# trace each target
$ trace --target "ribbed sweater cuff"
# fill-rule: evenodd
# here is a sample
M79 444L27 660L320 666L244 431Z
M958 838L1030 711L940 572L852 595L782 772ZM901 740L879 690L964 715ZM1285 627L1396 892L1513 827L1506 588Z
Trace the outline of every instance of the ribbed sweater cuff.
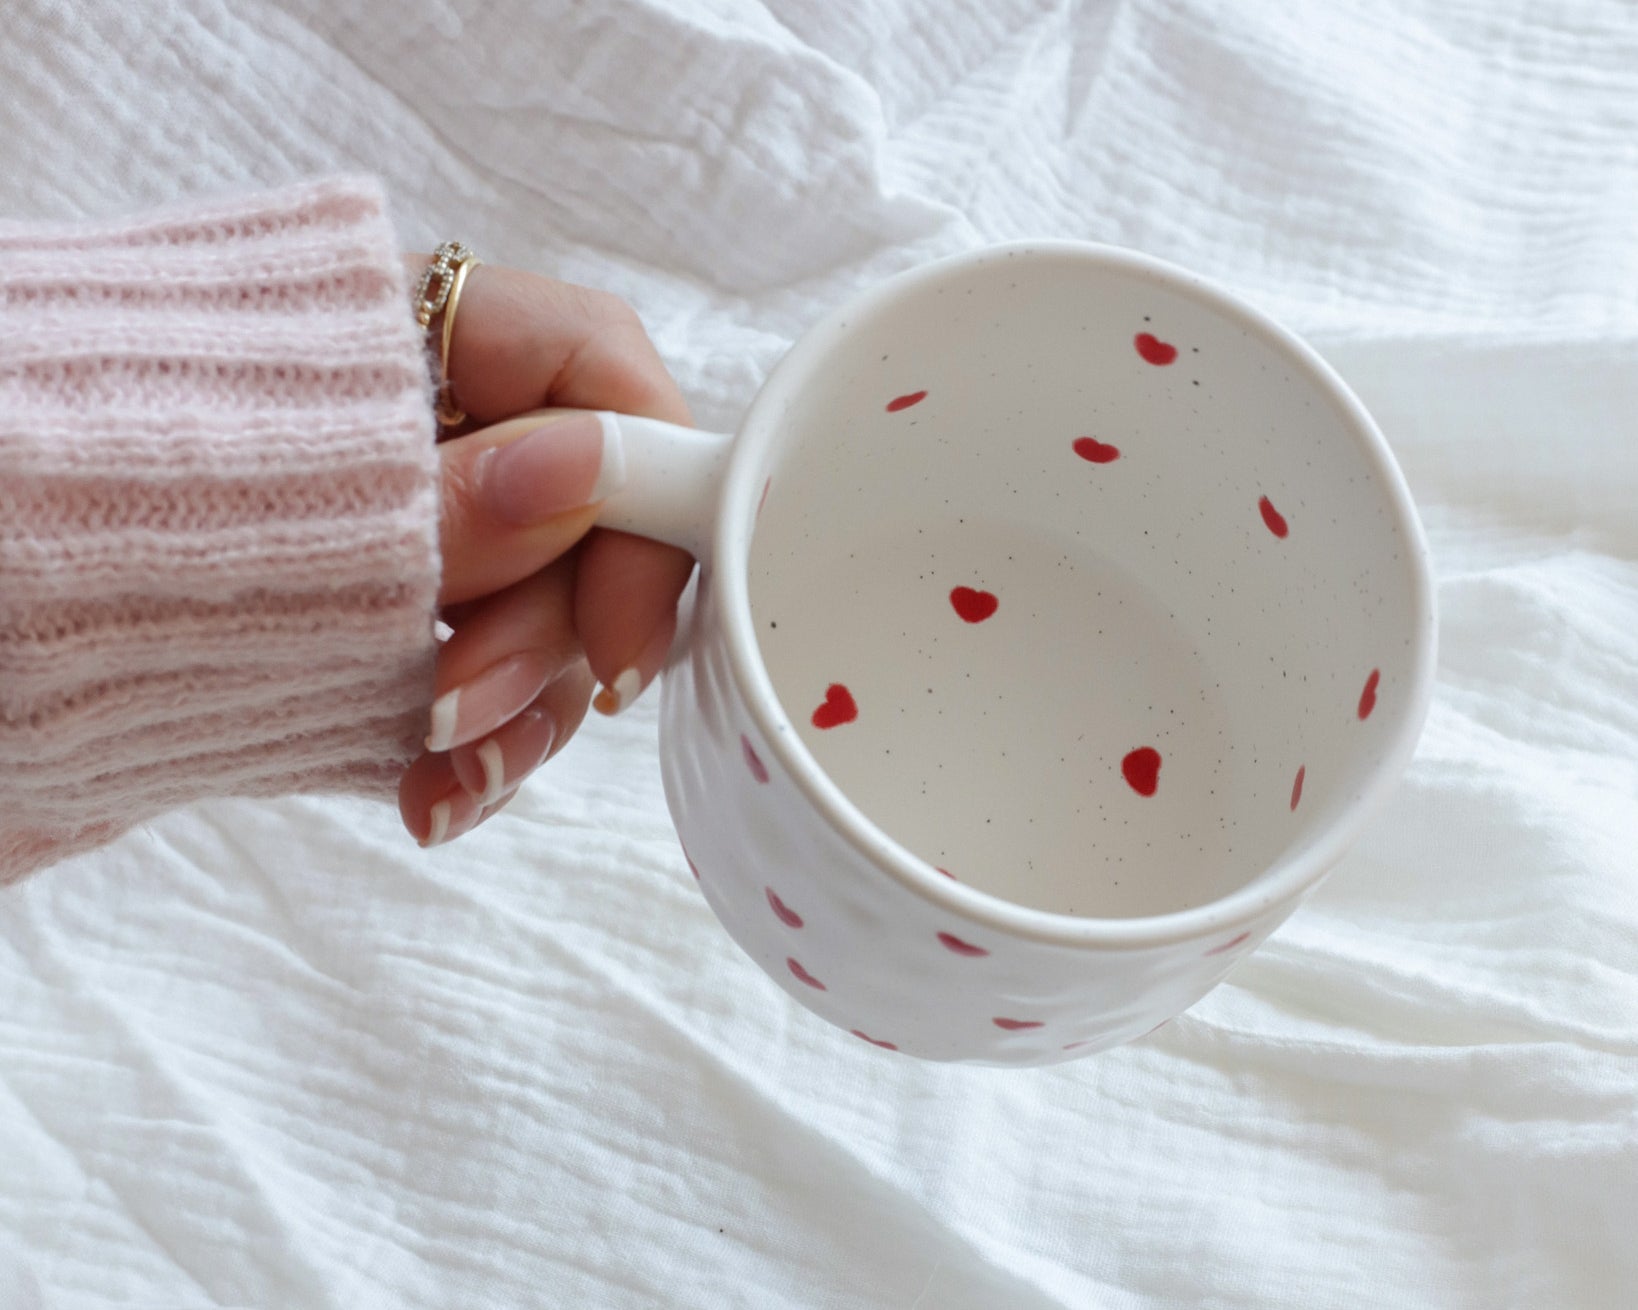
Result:
M123 223L46 229L0 228L0 883L195 798L318 790L388 791L424 732L434 649L431 628L438 579L436 458L422 344L380 191L370 182L340 180Z

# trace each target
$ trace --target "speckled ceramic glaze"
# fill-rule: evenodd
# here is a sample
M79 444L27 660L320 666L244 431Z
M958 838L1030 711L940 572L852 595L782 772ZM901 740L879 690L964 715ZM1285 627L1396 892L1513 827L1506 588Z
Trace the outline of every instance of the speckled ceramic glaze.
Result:
M1193 1003L1278 925L1333 864L1410 757L1425 711L1433 665L1434 619L1425 544L1405 486L1379 433L1341 381L1302 343L1216 288L1170 266L1109 248L1053 243L988 249L916 270L871 291L817 325L775 369L732 440L614 416L631 476L602 521L688 545L704 562L692 620L664 680L661 768L679 835L708 902L735 940L797 1000L860 1040L923 1058L1033 1065L1076 1057L1144 1034Z

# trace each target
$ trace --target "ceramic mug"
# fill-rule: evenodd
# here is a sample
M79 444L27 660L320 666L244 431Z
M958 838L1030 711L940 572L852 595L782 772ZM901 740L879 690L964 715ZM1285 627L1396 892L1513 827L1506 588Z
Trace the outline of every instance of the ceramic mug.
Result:
M1426 545L1406 486L1382 437L1356 398L1312 349L1222 289L1159 261L1112 248L1055 242L987 248L916 269L869 290L807 332L769 375L734 438L604 414L609 447L623 450L626 480L599 522L684 545L702 561L695 602L661 685L661 760L666 796L688 860L712 909L738 944L796 1000L859 1040L919 1057L1017 1066L1059 1062L1144 1035L1196 1001L1274 930L1337 861L1408 762L1425 716L1434 665L1435 616Z

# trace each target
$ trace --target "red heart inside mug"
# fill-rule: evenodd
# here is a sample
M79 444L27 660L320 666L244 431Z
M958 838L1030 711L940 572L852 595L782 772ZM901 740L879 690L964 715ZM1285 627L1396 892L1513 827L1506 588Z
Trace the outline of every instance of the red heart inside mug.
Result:
M1373 778L1407 709L1393 703L1421 676L1416 635L1425 603L1396 473L1359 433L1358 417L1284 336L1231 310L1120 267L997 258L851 317L817 373L766 400L782 417L747 485L757 493L773 478L760 518L746 497L749 601L760 656L799 747L869 823L925 864L929 879L958 868L962 885L1032 908L1101 919L1161 915L1218 900L1320 839Z

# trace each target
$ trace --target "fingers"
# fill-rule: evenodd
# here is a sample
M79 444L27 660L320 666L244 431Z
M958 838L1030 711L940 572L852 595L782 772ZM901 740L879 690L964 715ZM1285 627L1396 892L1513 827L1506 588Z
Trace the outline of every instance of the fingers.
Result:
M463 291L447 366L456 401L476 423L487 423L548 404L623 412L688 423L687 406L634 311L616 296L519 270L481 264L470 272ZM418 277L428 257L419 254L407 260Z
M456 630L439 652L427 752L410 765L399 785L400 812L407 829L424 845L437 845L471 829L503 804L529 774L572 736L584 717L592 683L572 622L574 581L573 563L564 559L493 596L450 612ZM448 752L461 747L459 761Z
M578 570L575 594L575 623L592 670L604 686L594 703L601 713L615 714L629 706L661 670L676 629L676 603L691 574L694 560L686 552L651 540L612 530L599 530L587 539L578 555Z
M439 845L468 830L478 822L482 810L461 786L454 773L447 754L423 753L407 768L399 783L399 804L401 819L409 833L423 846Z
M521 416L441 444L440 545L443 563L439 601L448 606L507 587L557 559L588 531L596 515L596 503L618 488L622 465L612 452L606 461L604 428L591 414L545 412Z
M603 686L594 703L601 713L615 715L632 704L660 671L675 633L677 601L690 576L694 560L684 551L652 540L613 530L599 530L589 536L579 557L576 618L590 665ZM686 406L661 366L658 379L651 368L633 371L629 362L653 353L652 344L634 319L617 321L589 340L564 371L565 396L601 394L606 389L625 388L630 394L625 411L681 423L691 422Z
M492 806L511 793L532 772L564 746L585 717L594 683L590 671L582 661L551 683L531 705L491 735L450 752L451 765L460 784L484 807Z
M495 292L521 332L526 319L534 324L533 356L537 370L543 360L560 361L548 388L553 404L602 408L684 424L692 422L687 406L636 314L621 301L598 292L553 283L554 292L521 280ZM675 605L690 576L694 561L683 550L612 530L597 530L586 539L579 554L576 620L591 668L604 687L594 702L602 713L616 714L632 703L660 671L676 629ZM554 317L566 309L568 319Z
M599 299L595 312L600 316L597 326L590 328L559 372L549 392L555 404L589 408L601 408L683 424L692 424L692 417L683 398L636 313L622 301L593 292L582 293Z
M455 632L438 653L427 745L434 752L446 751L487 736L530 704L542 690L581 658L581 647L573 625L574 576L571 561L562 561L454 615Z
M584 718L593 682L585 663L577 662L552 682L523 711L489 737L448 753L424 753L408 767L399 785L399 807L404 826L421 845L429 847L451 841L481 824L509 802L530 773L566 745Z
M508 417L545 405L610 410L688 424L688 408L636 314L615 296L513 269L479 265L467 276L447 363L455 399L475 423L495 424L443 443L442 603L450 606L513 584L569 549L592 526L595 502L616 489L595 455L588 418L523 436L540 422ZM598 531L581 548L580 601L575 615L592 669L605 686L598 707L613 714L631 703L660 670L675 629L675 605L693 566L685 552L626 534ZM417 275L426 262L422 256L410 258Z

